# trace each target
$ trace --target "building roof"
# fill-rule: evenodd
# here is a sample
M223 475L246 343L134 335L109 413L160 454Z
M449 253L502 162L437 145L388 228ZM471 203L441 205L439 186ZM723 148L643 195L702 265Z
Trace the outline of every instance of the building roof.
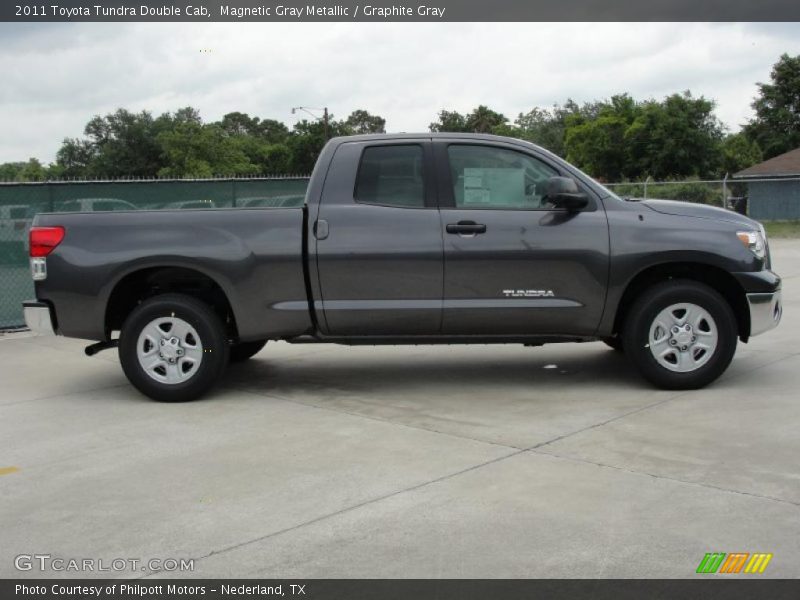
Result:
M774 157L768 160L745 169L734 174L734 178L765 177L773 177L800 176L800 148L795 149Z

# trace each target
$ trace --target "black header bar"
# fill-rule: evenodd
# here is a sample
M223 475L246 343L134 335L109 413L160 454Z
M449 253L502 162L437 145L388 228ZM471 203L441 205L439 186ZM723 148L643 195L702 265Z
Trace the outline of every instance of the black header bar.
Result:
M378 22L542 22L551 21L650 22L668 21L689 22L743 22L800 21L800 3L796 0L394 0L326 0L320 1L270 0L5 0L0 5L0 21L21 22L189 22L344 22L355 21Z

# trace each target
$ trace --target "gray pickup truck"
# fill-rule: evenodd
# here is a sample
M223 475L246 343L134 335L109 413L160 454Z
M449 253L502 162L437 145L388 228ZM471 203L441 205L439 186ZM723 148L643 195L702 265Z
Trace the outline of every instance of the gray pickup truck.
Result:
M625 201L562 159L530 143L495 136L446 134L404 134L339 137L327 143L314 169L303 207L39 214L30 233L31 265L37 299L23 304L27 324L31 330L96 341L86 353L117 345L121 364L131 383L147 396L164 402L196 399L214 384L230 361L247 360L272 339L295 343L382 344L516 343L535 346L553 342L602 340L625 354L647 380L662 388L693 389L714 381L731 363L737 343L775 327L781 318L781 279L772 272L765 230L754 220L722 209L677 201Z

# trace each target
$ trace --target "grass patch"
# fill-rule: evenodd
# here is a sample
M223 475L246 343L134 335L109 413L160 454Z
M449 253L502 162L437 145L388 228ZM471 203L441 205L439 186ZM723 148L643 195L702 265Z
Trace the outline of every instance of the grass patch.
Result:
M769 238L800 238L800 220L792 220L790 221L768 221L762 222Z

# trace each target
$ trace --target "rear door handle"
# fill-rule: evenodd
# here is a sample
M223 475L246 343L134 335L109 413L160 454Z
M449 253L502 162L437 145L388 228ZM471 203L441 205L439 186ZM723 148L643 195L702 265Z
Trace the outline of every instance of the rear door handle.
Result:
M328 221L320 219L315 222L314 229L314 235L317 240L323 240L327 238L329 234L329 230Z
M450 234L471 235L486 233L487 228L485 224L479 224L473 221L460 221L454 224L446 224L446 232Z

